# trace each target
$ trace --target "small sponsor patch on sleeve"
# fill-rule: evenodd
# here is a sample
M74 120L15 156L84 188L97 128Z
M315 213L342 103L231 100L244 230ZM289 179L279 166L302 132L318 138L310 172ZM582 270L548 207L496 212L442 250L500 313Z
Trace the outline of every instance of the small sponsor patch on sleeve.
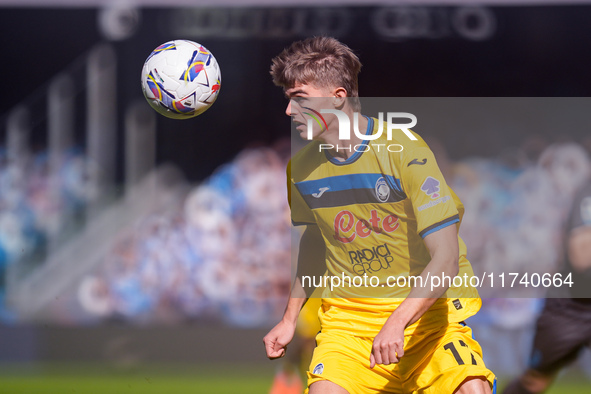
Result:
M417 211L422 211L426 209L430 208L441 203L444 203L450 200L451 198L451 196L443 196L445 197L441 197L435 200L433 200L426 204L422 205L417 208L419 210Z
M453 305L455 306L456 310L459 310L463 308L463 307L459 299L456 299L452 301Z
M430 176L428 176L424 181L422 185L421 186L421 191L422 191L427 195L433 199L440 197L440 181Z

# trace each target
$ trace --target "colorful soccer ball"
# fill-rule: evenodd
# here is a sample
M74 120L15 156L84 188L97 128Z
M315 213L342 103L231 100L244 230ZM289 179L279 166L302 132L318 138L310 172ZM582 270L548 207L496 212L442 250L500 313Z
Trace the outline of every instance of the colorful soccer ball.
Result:
M221 72L218 64L212 53L199 43L186 40L174 40L158 46L145 61L141 76L142 90L149 104L158 112L167 117L177 119L186 119L199 115L208 109L216 99L219 93L221 82Z

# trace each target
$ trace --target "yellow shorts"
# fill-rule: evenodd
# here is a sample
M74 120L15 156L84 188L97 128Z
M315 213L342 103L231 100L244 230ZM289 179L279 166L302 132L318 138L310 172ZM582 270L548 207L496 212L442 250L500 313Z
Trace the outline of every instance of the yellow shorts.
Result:
M356 337L339 330L318 333L316 346L308 373L308 387L313 383L320 380L328 380L346 389L350 394L381 393L452 394L465 379L472 377L486 377L494 391L495 385L495 376L483 363L481 346L472 338L472 332L470 328L460 323L453 323L439 330L417 333L405 337L405 352L399 363L386 366L377 364L373 369L368 368L373 338Z

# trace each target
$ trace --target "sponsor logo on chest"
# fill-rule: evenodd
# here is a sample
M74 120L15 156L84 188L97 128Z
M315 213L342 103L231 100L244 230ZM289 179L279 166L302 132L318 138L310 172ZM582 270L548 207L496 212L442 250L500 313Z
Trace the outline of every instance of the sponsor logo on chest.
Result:
M379 234L386 233L390 233L396 230L399 226L399 220L397 216L391 214L381 218L376 209L370 211L370 217L367 219L357 219L353 213L347 210L340 211L335 217L333 228L334 230L334 238L341 243L349 243L353 241L357 238L366 238L374 233Z

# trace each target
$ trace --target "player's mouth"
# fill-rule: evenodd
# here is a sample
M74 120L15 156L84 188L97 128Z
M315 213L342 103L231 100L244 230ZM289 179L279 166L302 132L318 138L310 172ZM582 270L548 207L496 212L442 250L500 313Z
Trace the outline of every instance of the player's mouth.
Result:
M302 127L307 128L307 127L306 123L295 120L292 120L293 126L294 124L295 129L300 130Z

